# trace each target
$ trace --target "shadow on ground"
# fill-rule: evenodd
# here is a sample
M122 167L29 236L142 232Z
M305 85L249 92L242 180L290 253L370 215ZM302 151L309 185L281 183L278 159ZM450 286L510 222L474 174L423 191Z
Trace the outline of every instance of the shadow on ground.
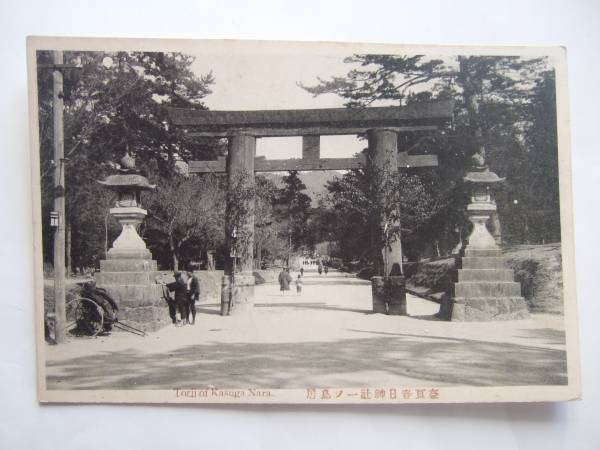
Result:
M370 285L369 281L354 278L346 277L324 277L321 279L303 279L303 285L307 286L312 285L320 286L323 285L331 286L360 285Z
M520 331L524 334L514 337L522 338L526 338L532 340L538 340L540 343L548 345L566 345L566 337L564 331L550 328L537 328L539 329L531 330L525 329Z
M97 354L48 363L48 389L160 389L213 386L219 388L303 388L313 385L356 386L357 374L379 372L378 379L391 378L419 380L413 384L432 385L441 383L476 386L555 385L567 384L565 351L529 346L465 339L360 330L348 330L358 333L368 333L369 337L323 342L263 343L210 343L184 346L170 353L149 353L131 349Z
M304 309L313 310L336 311L341 311L365 314L375 314L372 310L356 308L351 308L335 305L328 304L324 302L284 302L280 303L255 303L255 307L279 308Z

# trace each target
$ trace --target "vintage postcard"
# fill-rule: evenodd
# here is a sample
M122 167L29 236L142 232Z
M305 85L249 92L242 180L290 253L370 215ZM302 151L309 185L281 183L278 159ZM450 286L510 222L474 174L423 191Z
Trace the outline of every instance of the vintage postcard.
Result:
M416 46L383 44L30 37L27 43L35 248L38 390L40 402L245 403L361 404L561 401L581 398L573 236L566 57L565 48Z

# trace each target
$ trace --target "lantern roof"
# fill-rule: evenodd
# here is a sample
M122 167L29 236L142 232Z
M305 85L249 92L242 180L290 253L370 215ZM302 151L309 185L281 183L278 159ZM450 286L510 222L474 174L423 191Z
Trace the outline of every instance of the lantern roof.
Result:
M492 172L487 167L482 170L478 170L476 169L469 172L468 171L464 179L465 182L478 183L485 184L492 183L496 183L505 181L505 178L499 177L496 173Z
M157 185L151 185L146 177L140 171L135 168L135 158L130 155L128 148L120 162L120 168L117 169L118 173L113 175L109 175L104 181L97 181L101 184L111 189L119 191L128 190L154 190Z
M122 173L110 175L103 181L97 181L101 184L109 188L116 190L130 189L137 190L154 190L156 186L149 183L147 178L139 173L130 172L128 173Z

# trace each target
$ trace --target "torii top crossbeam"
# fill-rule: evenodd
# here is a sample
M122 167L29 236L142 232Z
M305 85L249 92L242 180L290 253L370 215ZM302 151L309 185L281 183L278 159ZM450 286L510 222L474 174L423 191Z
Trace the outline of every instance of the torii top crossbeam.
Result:
M169 115L173 124L188 129L192 135L202 136L226 137L233 132L247 132L257 137L353 134L363 133L372 128L406 128L410 130L431 130L451 119L454 106L452 99L443 101L415 103L404 107L327 108L329 109L278 110L235 111L217 111L181 108L168 108Z
M400 107L331 108L327 109L230 111L217 111L183 108L167 108L172 124L184 128L190 136L231 138L242 134L252 138L288 136L303 136L302 159L272 160L257 158L254 164L254 171L318 170L338 170L359 168L365 165L364 157L350 158L320 158L320 135L352 135L365 133L370 130L387 130L395 132L432 131L451 120L454 107L452 99L432 102L423 102ZM433 155L410 155L401 151L398 155L398 167L426 167L437 166L437 157ZM225 172L225 159L213 161L190 161L190 172Z

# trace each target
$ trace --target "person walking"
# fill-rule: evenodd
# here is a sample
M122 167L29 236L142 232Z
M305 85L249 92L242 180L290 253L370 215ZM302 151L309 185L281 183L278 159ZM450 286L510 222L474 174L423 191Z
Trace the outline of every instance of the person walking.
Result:
M174 292L174 300L181 319L181 325L187 324L188 310L187 285L185 281L183 280L181 272L175 271L174 275L175 281L166 285L169 290Z
M324 267L324 272L326 276L328 274L329 268L327 264L325 264Z
M302 291L302 277L303 276L299 275L298 276L295 283L296 283L296 289L297 295L300 295Z
M187 281L187 295L188 309L187 307L188 315L186 318L191 325L195 325L196 310L195 303L199 300L200 290L200 283L197 277L193 273L192 271L187 271L188 280ZM190 323L189 316L190 312L192 316Z
M280 286L280 290L284 296L285 292L290 290L290 283L292 282L292 278L290 274L289 273L289 269L285 268L280 273L278 277L278 279Z
M319 263L318 268L318 274L321 275L322 275L323 271L323 267L321 263Z
M304 272L304 268L302 266L300 269L300 277L303 277Z

